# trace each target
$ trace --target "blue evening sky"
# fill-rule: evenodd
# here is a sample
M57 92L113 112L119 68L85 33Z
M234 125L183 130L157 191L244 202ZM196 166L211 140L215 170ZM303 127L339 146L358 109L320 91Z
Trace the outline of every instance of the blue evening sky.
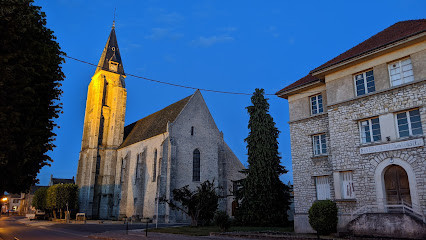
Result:
M114 11L116 7L116 32L125 72L158 80L201 88L252 93L255 88L264 88L267 93L273 93L304 76L311 70L398 21L425 18L426 4L425 0L413 1L268 1L213 1L131 0L125 1L89 0L60 0L48 1L36 0L35 5L39 5L47 15L47 26L54 31L61 48L69 56L97 64L111 29ZM42 185L47 185L51 174L60 178L70 178L76 174L82 135L87 88L96 68L67 58L62 67L66 77L62 88L64 92L61 100L64 112L57 121L61 129L56 129L56 148L49 154L54 160L51 167L44 167L38 176ZM219 128L224 134L225 140L240 160L247 166L246 145L244 141L248 134L247 126L249 117L245 107L251 104L249 96L202 92L206 102ZM126 80L127 95L126 126L193 93L195 91L150 82L128 76ZM289 128L288 102L275 96L269 96L270 112L281 132L279 140L282 163L290 172L280 178L286 183L292 180Z

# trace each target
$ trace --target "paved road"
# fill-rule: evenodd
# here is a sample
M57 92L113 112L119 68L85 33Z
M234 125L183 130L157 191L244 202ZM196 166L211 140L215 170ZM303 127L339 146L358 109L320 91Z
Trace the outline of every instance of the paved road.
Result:
M49 226L40 227L28 226L16 221L22 218L13 216L9 217L2 216L0 219L0 239L7 240L43 240L45 239L50 240L81 239L87 240L89 235L95 233L99 233L108 231L125 230L125 224L57 224ZM136 229L144 229L146 224L129 224L129 230ZM155 224L150 224L149 228L155 227ZM159 224L159 228L165 225Z

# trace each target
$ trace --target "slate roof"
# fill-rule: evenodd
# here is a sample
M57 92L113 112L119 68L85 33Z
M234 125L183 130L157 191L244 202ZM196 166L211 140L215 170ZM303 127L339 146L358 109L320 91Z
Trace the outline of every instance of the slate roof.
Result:
M97 72L102 69L108 71L109 69L109 61L112 60L118 63L119 63L117 73L124 75L125 75L123 66L119 49L115 32L115 27L113 26L105 46L98 64L99 67L97 67L96 72Z
M359 56L385 47L390 44L397 42L415 35L422 33L426 31L426 19L421 19L419 20L411 20L398 22L391 26L378 33L361 43L343 53L318 67L314 69L306 76L293 83L277 92L276 95L278 95L286 91L311 83L319 79L311 75L315 72L332 66L351 59Z
M55 178L51 178L51 183L52 185L59 184L66 184L70 183L74 184L75 182L74 183L74 178L70 179Z
M29 193L30 195L34 195L37 190L41 188L48 188L48 186L40 186L34 185L30 187Z
M124 129L124 140L119 148L123 148L130 145L158 135L167 131L167 122L174 122L177 117L182 110L188 102L192 95L185 98L166 107L161 110L154 113L131 124L127 125Z

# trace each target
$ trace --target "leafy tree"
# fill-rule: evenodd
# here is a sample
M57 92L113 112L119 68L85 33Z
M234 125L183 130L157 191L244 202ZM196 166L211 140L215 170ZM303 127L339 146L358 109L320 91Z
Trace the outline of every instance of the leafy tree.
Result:
M47 192L48 188L46 187L41 187L35 191L34 196L32 200L32 206L39 210L44 210L48 209L47 204Z
M316 231L318 235L328 235L331 233L336 232L338 220L338 215L337 217L338 210L335 202L328 200L321 200L314 202L309 210L309 222L313 229Z
M280 158L278 150L278 140L279 131L275 126L273 119L269 113L269 105L266 98L264 98L264 89L256 89L251 99L253 105L246 107L250 116L248 127L250 132L246 139L248 152L248 168L242 171L247 177L239 181L240 188L237 192L237 197L241 203L237 210L236 218L239 223L246 225L275 226L283 226L287 221L287 212L290 198L288 186L282 183L278 176L287 172L284 167L280 165Z
M78 209L78 185L70 183L68 184L57 184L49 187L47 191L47 207L52 210L56 218L56 211L60 211L60 215L62 218L62 213L67 210Z
M62 92L60 88L64 75L61 69L64 54L61 50L52 31L46 27L46 16L39 6L34 6L32 0L2 0L0 10L0 123L0 195L5 191L13 193L23 192L38 181L36 178L37 174L42 167L49 164L52 160L46 153L54 147L53 143L55 134L51 131L56 125L53 121L61 111L59 100Z
M165 202L169 205L171 209L175 210L179 210L183 212L188 215L191 219L191 226L197 227L197 226L206 224L212 220L215 212L218 206L218 197L214 183L207 180L199 185L195 191L191 191L188 185L178 189L173 189L173 200L169 200L164 198L164 197L159 200Z

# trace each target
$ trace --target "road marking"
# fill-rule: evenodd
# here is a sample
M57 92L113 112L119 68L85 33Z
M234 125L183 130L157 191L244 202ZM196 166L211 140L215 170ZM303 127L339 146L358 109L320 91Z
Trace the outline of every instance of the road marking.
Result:
M48 231L52 231L57 232L69 234L81 237L84 237L84 235L73 233L74 232L63 231L55 229L51 229L43 226L39 226L38 228L44 229Z

